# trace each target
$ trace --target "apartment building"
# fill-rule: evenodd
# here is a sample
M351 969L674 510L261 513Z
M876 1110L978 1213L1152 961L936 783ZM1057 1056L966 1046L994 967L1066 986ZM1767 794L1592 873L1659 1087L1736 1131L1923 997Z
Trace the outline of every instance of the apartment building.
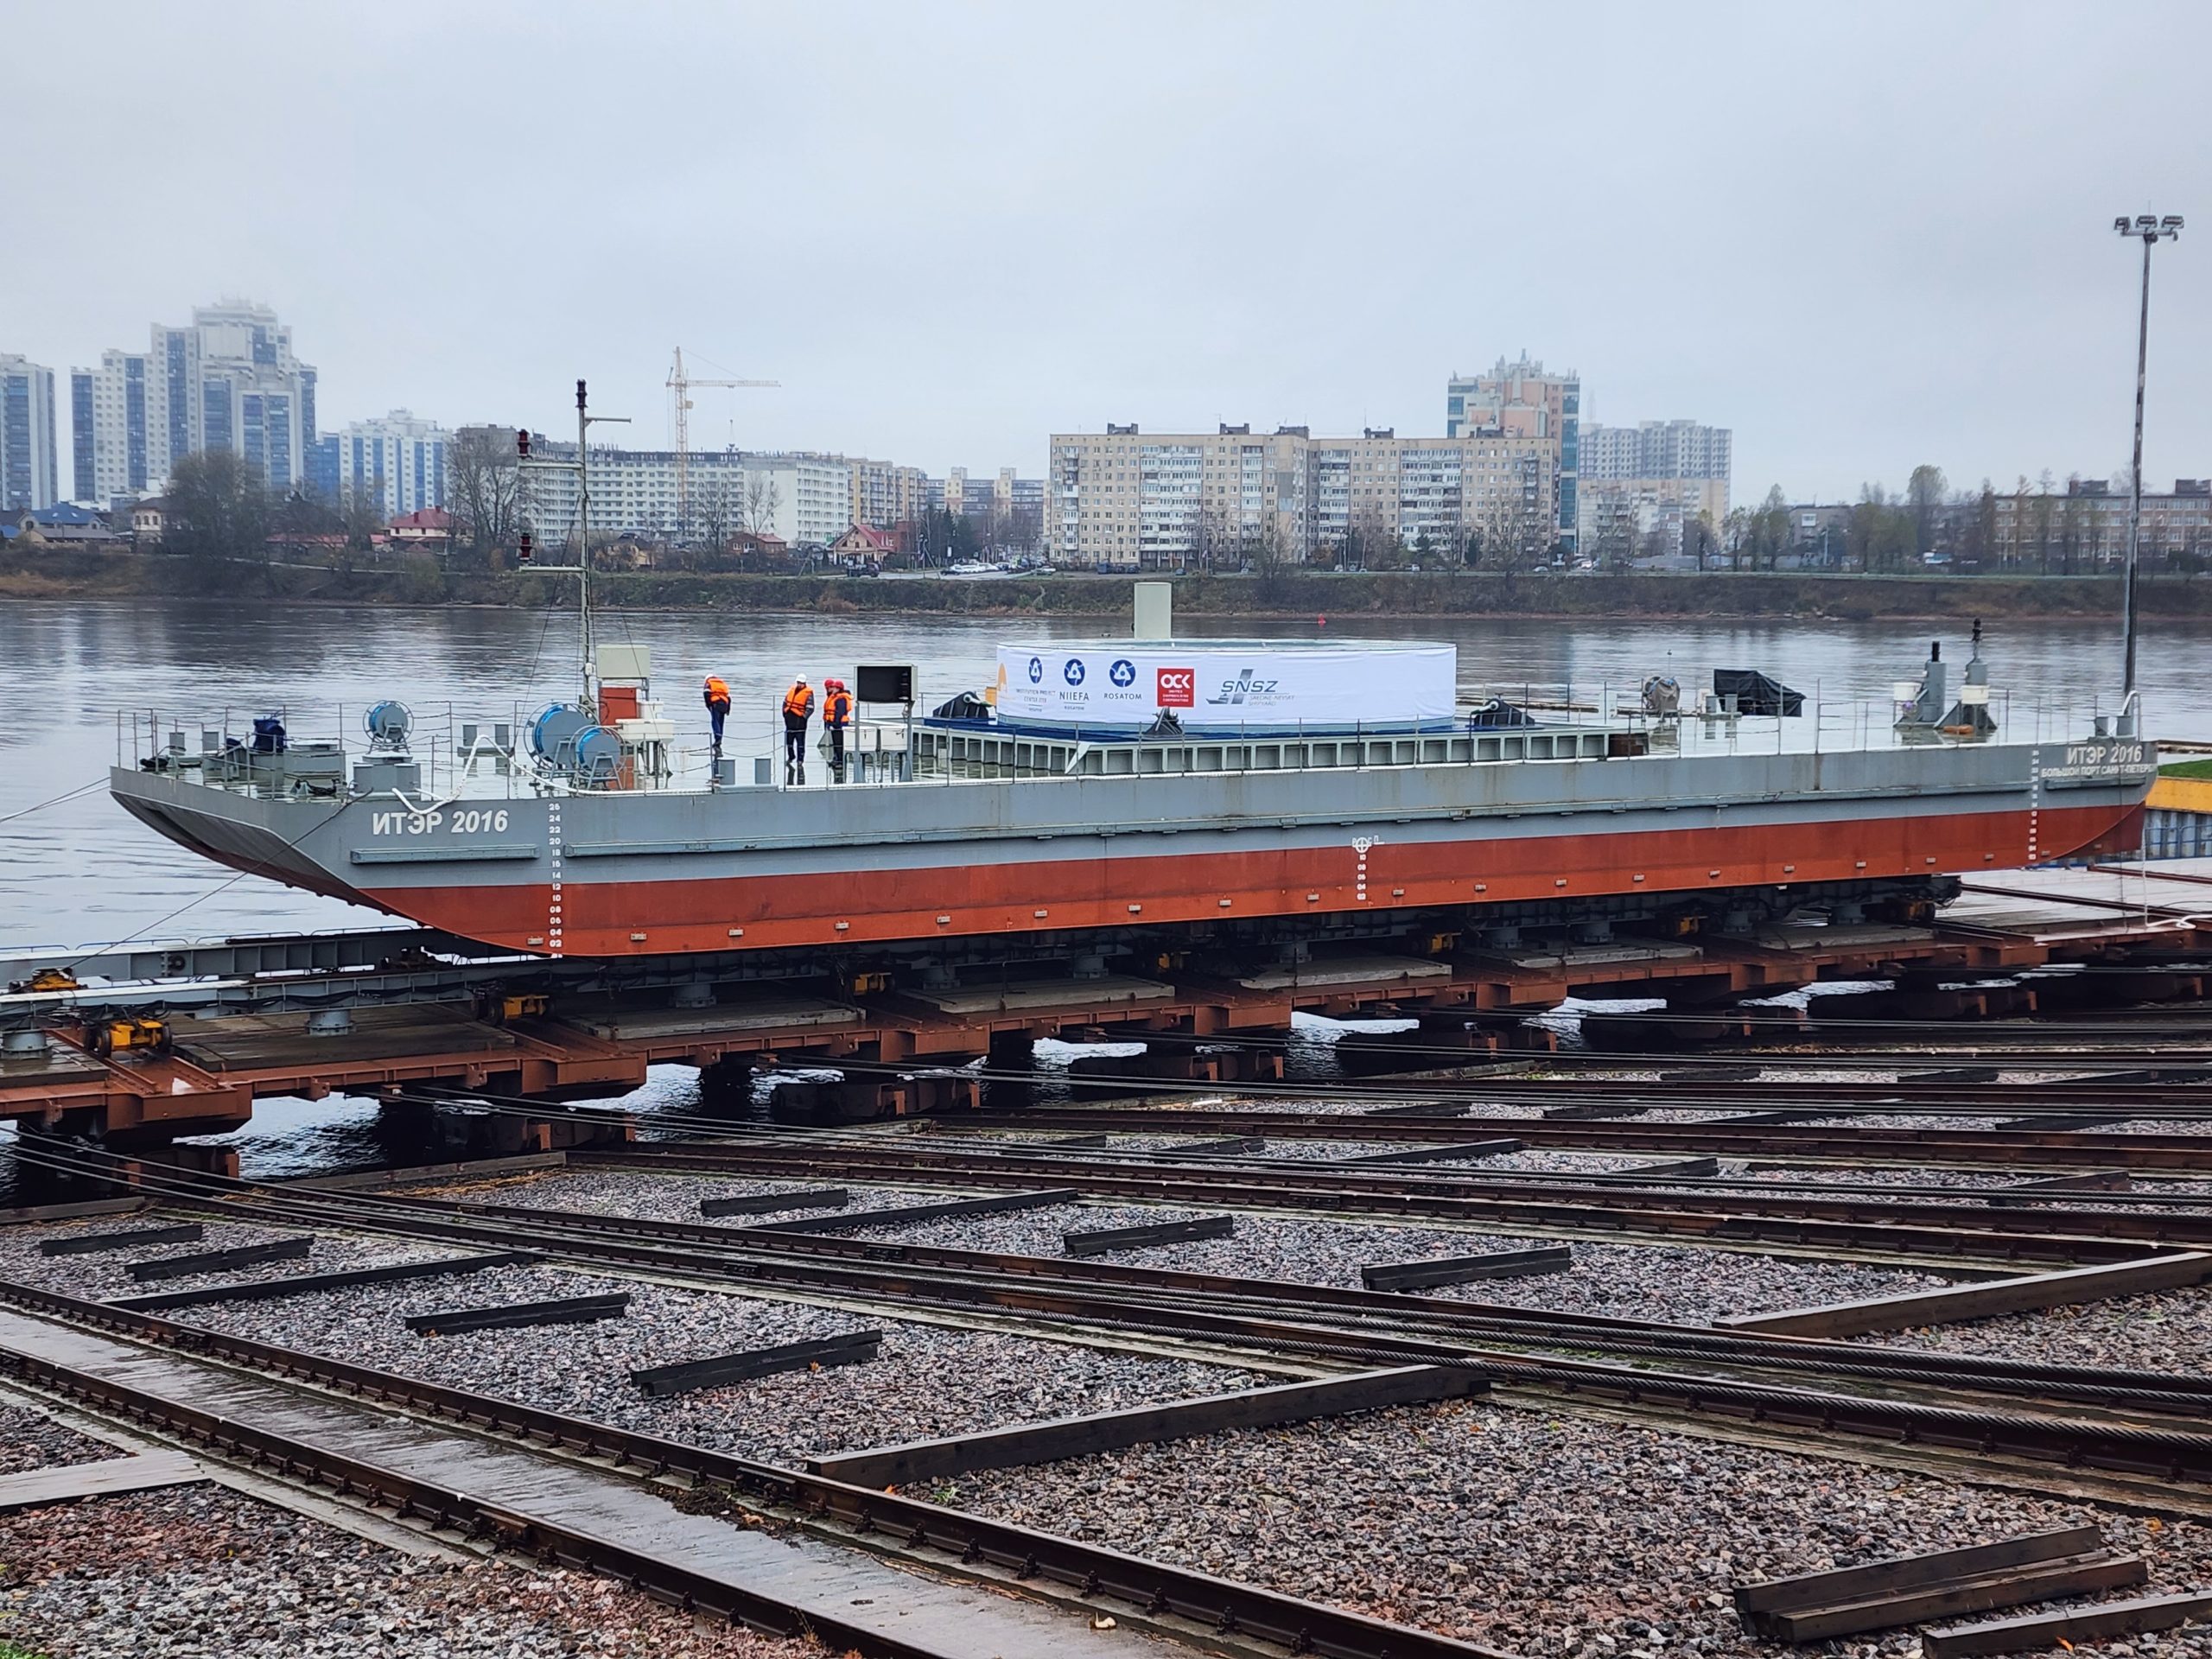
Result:
M869 486L855 481L861 464L842 455L728 450L694 452L687 458L690 536L717 539L741 530L778 537L791 546L828 545L855 522L851 508ZM595 537L635 531L657 538L678 539L680 528L675 452L594 447L591 452L591 531ZM543 468L525 474L525 521L543 546L573 543L580 518L576 475L565 469ZM575 446L538 438L533 454L543 459L573 460ZM910 481L889 485L919 492L921 475L915 468Z
M2118 565L2126 556L2132 493L2106 480L2069 479L2063 493L2028 492L1995 495L1994 556L1999 563L2057 571L2090 570ZM2141 501L2139 556L2146 563L2162 563L2177 556L2212 559L2212 479L2177 479L2171 492L2145 492Z
M1457 438L1485 435L1542 441L1552 446L1539 486L1548 505L1548 522L1557 526L1560 539L1572 551L1578 522L1580 382L1575 372L1551 373L1524 352L1514 361L1501 357L1488 373L1465 376L1455 372L1447 378L1446 435Z
M1585 486L1592 481L1631 481L1656 479L1688 479L1729 481L1732 472L1732 431L1685 419L1643 422L1633 426L1606 426L1594 422L1583 423L1579 431L1579 479Z
M1146 569L1249 556L1264 545L1292 561L1363 556L1378 546L1463 557L1471 537L1480 537L1496 556L1541 556L1553 543L1557 442L1554 437L1507 432L1477 423L1463 436L1402 439L1389 429L1369 429L1356 438L1315 438L1305 425L1255 434L1248 424L1221 424L1215 434L1144 434L1137 426L1109 424L1103 432L1052 435L1044 502L1046 552L1057 563L1107 569Z
M283 493L305 482L315 436L316 372L295 357L289 331L266 306L241 301L196 308L189 326L152 326L148 353L105 352L99 370L72 368L73 485L80 498L105 501L160 486L176 461L200 450L228 449L242 455L270 490Z
M52 370L18 355L0 354L0 509L26 511L54 506L58 501L58 467L55 449L54 376Z
M379 419L353 423L338 431L321 435L311 448L306 484L326 500L336 502L364 494L378 501L387 520L446 505L447 458L453 435L435 423L398 409Z

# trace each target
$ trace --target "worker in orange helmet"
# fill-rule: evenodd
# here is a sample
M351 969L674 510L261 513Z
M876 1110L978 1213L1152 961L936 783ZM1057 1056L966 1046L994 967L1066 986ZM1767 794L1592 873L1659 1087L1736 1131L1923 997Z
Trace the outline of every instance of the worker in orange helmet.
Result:
M846 734L851 724L854 709L853 698L844 682L836 677L825 680L823 718L830 747L829 759L833 781L842 783L844 778Z
M727 682L718 675L710 675L705 677L703 690L704 704L710 720L712 751L719 759L722 744L725 722L732 705L731 692Z
M785 736L785 784L804 784L804 744L814 704L814 694L804 676L798 677L782 701Z

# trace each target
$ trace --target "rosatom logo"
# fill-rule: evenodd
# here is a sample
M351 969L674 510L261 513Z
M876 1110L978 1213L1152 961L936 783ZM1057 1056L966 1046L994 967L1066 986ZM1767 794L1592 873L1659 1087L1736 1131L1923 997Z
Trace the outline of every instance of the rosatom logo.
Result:
M1130 660L1125 658L1116 660L1110 666L1109 677L1115 686L1125 688L1132 684L1136 677L1136 669Z
M1044 665L1040 657L1033 656L1028 664L1028 677L1033 684L1040 683L1044 674Z
M1083 683L1086 672L1080 658L1070 658L1065 662L1063 671L1064 680L1071 686L1077 686Z
M1209 706L1237 706L1251 701L1272 698L1279 682L1268 679L1255 679L1253 669L1248 667L1243 670L1236 679L1221 682L1219 695L1208 698Z
M1156 670L1156 702L1160 708L1190 708L1195 706L1195 670L1191 668L1163 668Z

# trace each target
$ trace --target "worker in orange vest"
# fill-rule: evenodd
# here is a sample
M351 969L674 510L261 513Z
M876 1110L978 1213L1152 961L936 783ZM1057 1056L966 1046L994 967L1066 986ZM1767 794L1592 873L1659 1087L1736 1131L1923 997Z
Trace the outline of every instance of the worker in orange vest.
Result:
M804 749L806 734L814 704L814 694L804 675L798 677L782 701L785 736L785 780L787 785L804 783Z
M719 758L722 744L725 721L732 706L731 693L727 682L719 675L709 675L704 679L703 701L710 720L712 751Z
M830 763L833 781L842 783L844 779L846 734L851 724L853 714L853 699L843 681L836 678L826 679L823 717L830 746Z

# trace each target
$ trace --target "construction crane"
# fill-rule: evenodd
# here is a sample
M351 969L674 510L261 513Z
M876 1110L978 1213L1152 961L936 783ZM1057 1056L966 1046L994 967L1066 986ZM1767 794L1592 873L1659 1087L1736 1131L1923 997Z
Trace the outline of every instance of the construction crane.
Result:
M675 429L674 442L679 537L688 534L690 525L689 414L693 406L689 394L693 388L779 388L780 381L739 378L696 378L687 375L681 346L675 348L673 365L666 382L673 395Z

